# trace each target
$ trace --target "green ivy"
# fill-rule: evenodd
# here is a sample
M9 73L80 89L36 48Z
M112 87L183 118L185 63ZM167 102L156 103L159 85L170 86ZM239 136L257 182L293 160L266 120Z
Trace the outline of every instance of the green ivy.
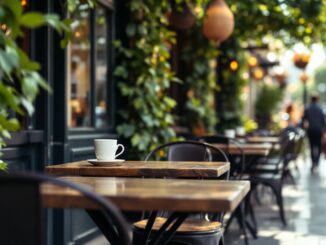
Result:
M255 105L256 115L259 125L260 128L267 128L270 126L272 114L278 109L278 105L282 100L284 93L282 89L278 86L275 86L263 84L260 89Z
M119 77L118 86L126 104L124 108L120 111L123 121L117 128L118 133L128 140L131 147L130 156L136 158L141 158L152 149L158 145L176 139L176 135L172 127L175 122L175 118L172 114L172 110L177 103L167 95L171 82L180 82L173 72L169 63L171 45L175 44L175 33L169 30L167 20L165 13L170 9L169 1L165 0L151 0L147 1L137 0L132 0L126 5L130 12L130 19L126 29L126 35L130 41L127 46L123 46L120 41L116 41L115 45L120 52L120 56L122 61L115 71L115 76Z
M61 21L57 15L49 14L44 14L37 12L25 12L21 4L20 0L0 0L0 92L0 149L5 146L5 140L10 138L10 132L20 130L20 125L16 115L32 115L34 111L34 107L33 103L40 89L50 90L46 82L39 73L40 68L39 64L29 59L28 55L17 45L17 38L24 37L24 29L34 29L46 25L53 26L60 34L69 34L70 30L69 25L69 20ZM7 166L4 162L0 160L0 169L4 170ZM64 39L62 43L67 43ZM66 39L70 36L66 35Z
M247 82L242 76L243 72L247 69L244 54L244 50L240 46L238 40L233 36L223 43L220 47L220 53L217 66L219 66L221 71L218 82L220 86L220 90L218 93L218 102L216 103L221 103L220 109L218 117L219 121L218 126L218 131L222 132L225 129L230 128L234 128L242 125L243 103L241 99L241 94L243 93L243 89ZM233 71L230 68L230 61L236 61L239 66L237 70Z
M184 113L180 119L181 125L188 127L190 130L199 125L204 127L208 133L214 133L217 121L215 105L215 94L218 89L216 82L216 76L215 67L218 51L216 44L198 33L201 33L203 18L199 18L195 26L188 32L187 39L188 41L186 46L183 50L182 57L183 61L187 64L187 74L189 75L184 78L185 82L184 86L187 98L185 105Z

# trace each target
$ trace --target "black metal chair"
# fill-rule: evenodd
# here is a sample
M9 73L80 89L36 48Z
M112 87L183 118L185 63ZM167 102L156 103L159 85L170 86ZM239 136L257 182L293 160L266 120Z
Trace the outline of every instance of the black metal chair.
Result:
M223 229L222 220L223 214L206 214L205 219L202 217L192 217L186 220L181 224L174 223L176 226L174 231L171 232L175 234L170 239L167 244L172 245L184 245L188 244L197 245L220 245L224 244L223 235ZM220 161L229 162L229 160L225 153L220 149L209 144L196 141L178 141L161 145L153 150L145 157L145 161L152 160L186 161ZM136 244L140 244L149 237L156 237L160 227L169 219L162 217L158 217L155 219L148 218L135 223L134 234L134 240ZM224 180L229 178L229 172L223 176Z
M227 156L230 160L231 167L230 174L230 179L235 180L241 180L245 169L245 157L243 149L240 142L237 139L228 137L221 135L215 134L217 135L210 135L198 137L198 141L203 141L212 144L223 144L225 148L229 148L231 144L236 148L239 153L233 155L227 154ZM246 228L249 228L253 236L256 237L256 233L251 229L250 229L249 225L246 225L245 216L245 201L242 201L241 203L234 212L232 212L230 217L226 223L225 232L227 232L230 225L235 217L240 227L244 237L245 244L249 244L248 239Z
M227 156L230 161L231 165L230 174L230 179L237 180L241 179L244 171L245 169L245 157L243 149L241 142L234 138L227 137L223 135L219 135L218 134L214 135L210 135L197 137L197 140L211 144L222 144L226 146L224 147L228 150L231 144L236 148L239 153L231 155L226 153Z
M108 200L76 184L52 177L40 174L24 173L16 173L14 174L0 174L0 194L1 198L0 205L0 244L11 244L15 245L26 244L40 245L45 244L45 240L44 220L40 189L41 183L48 183L74 189L89 199L97 205L104 218L102 219L113 226L103 228L110 233L110 237L107 237L111 244L128 245L132 245L130 227L116 206Z
M286 221L283 203L282 189L283 185L284 175L290 161L289 154L293 148L295 143L295 136L294 132L289 132L284 135L284 137L282 141L281 148L278 155L270 157L271 156L265 157L260 159L256 165L252 168L250 173L248 173L248 178L251 182L251 188L249 196L256 190L257 186L262 185L267 186L271 188L276 197L277 204L279 207L279 212L281 219L282 223L286 226Z

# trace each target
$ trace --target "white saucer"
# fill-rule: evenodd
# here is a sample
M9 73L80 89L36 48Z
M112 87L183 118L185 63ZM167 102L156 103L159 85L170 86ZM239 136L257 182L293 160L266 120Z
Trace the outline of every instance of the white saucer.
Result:
M105 160L89 159L87 161L92 164L96 166L113 166L120 165L118 164L125 161L125 159L121 159Z

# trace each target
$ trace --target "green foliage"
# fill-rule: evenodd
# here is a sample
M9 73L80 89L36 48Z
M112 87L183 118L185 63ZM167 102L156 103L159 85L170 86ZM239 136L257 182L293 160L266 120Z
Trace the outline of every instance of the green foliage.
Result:
M176 104L174 100L167 96L171 81L179 81L173 73L169 63L170 53L170 46L175 43L175 33L171 31L167 28L167 20L165 14L170 9L169 1L154 0L150 1L133 0L128 3L127 7L130 12L130 18L126 30L126 34L130 41L127 45L122 45L121 41L116 41L115 45L120 52L120 56L122 61L115 71L115 75L119 78L118 85L126 105L120 112L123 122L117 127L118 133L124 137L129 142L131 151L130 152L131 157L140 158L146 153L158 145L175 139L175 133L172 128L175 121L172 111Z
M324 64L316 69L314 76L314 84L315 90L319 91L320 92L319 95L321 103L326 104L326 93L325 95L326 89L326 65Z
M95 8L96 4L96 0L67 0L67 8L69 12L74 12L79 5L82 4L86 4L91 8Z
M186 126L191 130L193 128L199 125L203 125L207 132L208 133L214 133L217 121L215 106L215 94L218 89L216 82L216 76L214 63L215 63L218 53L216 44L206 38L202 35L198 35L201 31L203 17L197 20L196 26L190 29L187 36L188 42L183 50L182 59L186 63L187 75L183 86L186 93L187 98L182 117L180 117L180 121L181 125Z
M290 46L298 42L302 42L308 45L314 42L322 41L324 44L326 41L326 37L324 34L326 30L325 19L326 21L326 7L325 0L295 0L277 1L263 0L258 2L253 0L244 1L230 0L228 3L235 16L235 30L233 35L240 39L242 41L255 40L257 43L262 42L262 38L268 35L278 38L283 41L286 45Z
M242 116L243 103L241 99L241 94L244 86L246 85L247 81L242 78L243 71L246 69L246 63L243 50L240 46L238 39L233 36L223 43L220 47L220 53L218 66L220 67L221 74L219 74L219 79L220 91L218 94L219 99L217 103L221 103L220 107L219 118L218 130L221 131L228 128L234 128L242 125L241 114ZM239 68L233 72L230 68L230 61L235 61L239 64Z
M255 104L256 116L257 119L260 127L264 128L267 127L270 122L271 117L273 113L277 108L278 110L278 105L281 101L283 97L283 90L276 86L269 85L263 84L259 93Z
M222 53L221 62L223 66L223 70L222 79L226 80L226 84L221 86L221 92L218 96L222 96L222 111L219 115L219 130L226 127L235 126L240 122L241 108L240 94L245 82L241 77L241 69L247 69L246 62L243 57L246 50L242 48L249 45L258 46L262 44L265 37L273 37L273 40L279 39L287 46L289 47L296 43L301 42L307 45L317 42L321 42L326 43L326 37L324 34L326 30L326 7L325 0L303 0L299 1L295 0L279 1L262 0L258 2L253 0L229 0L227 2L235 18L235 28L231 37L223 43L221 49L226 55ZM228 69L227 64L232 57L239 61L240 68L239 72L235 73ZM236 40L236 45L233 44Z
M29 59L28 55L17 45L17 38L24 36L24 28L31 29L37 28L46 25L53 26L60 34L68 33L70 29L66 22L61 22L58 16L49 14L47 15L37 12L27 12L25 13L21 5L20 0L0 0L0 21L1 25L0 34L0 150L5 144L5 139L10 138L10 132L19 130L20 126L16 116L27 114L30 116L34 111L33 101L41 88L51 91L45 81L38 72L40 68L39 64ZM0 169L4 169L6 166L1 160L0 165Z
M249 133L258 128L258 126L256 122L254 120L247 117L243 117L242 119L243 125L245 129L245 132L248 133Z

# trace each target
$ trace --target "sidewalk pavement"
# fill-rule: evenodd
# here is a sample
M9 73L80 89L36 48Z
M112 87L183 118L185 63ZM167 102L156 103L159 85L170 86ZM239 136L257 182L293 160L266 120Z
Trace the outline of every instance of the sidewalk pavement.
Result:
M258 239L254 239L249 235L250 245L326 245L326 160L322 154L320 165L316 173L311 173L310 168L310 159L306 157L298 159L297 163L298 169L293 171L296 182L296 186L287 181L283 188L284 204L287 221L287 227L283 226L279 217L278 208L275 199L269 190L266 187L261 202L263 203L254 207L259 228ZM226 245L233 245L244 244L243 239L239 240L239 230L236 222L234 221L231 226L229 231L225 238Z

